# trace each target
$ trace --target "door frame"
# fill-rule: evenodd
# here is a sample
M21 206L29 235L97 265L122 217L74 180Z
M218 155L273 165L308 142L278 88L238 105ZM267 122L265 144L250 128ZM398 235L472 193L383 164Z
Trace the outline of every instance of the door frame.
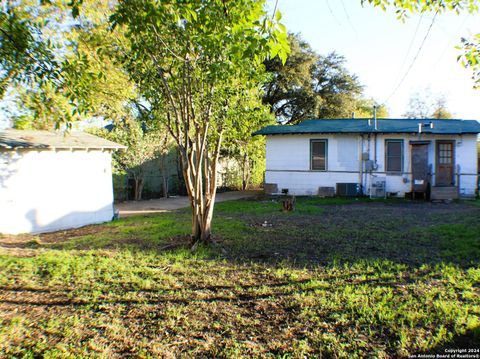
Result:
M455 176L456 150L455 145L456 141L452 139L453 140L436 140L435 143L435 185L438 186L446 187L450 186L454 186L456 185ZM438 184L438 173L439 173L438 169L440 164L439 161L439 150L440 144L451 144L452 146L452 161L451 168L452 174L451 172L452 178L452 184L448 185L444 184Z

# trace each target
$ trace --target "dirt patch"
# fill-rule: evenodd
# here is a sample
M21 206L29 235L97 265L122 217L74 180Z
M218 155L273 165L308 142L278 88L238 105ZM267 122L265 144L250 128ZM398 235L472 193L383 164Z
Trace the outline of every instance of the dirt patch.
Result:
M251 233L243 240L233 238L222 243L232 260L246 258L263 262L293 261L301 265L309 265L326 264L336 260L354 261L360 259L386 259L411 265L417 265L423 263L436 263L445 259L441 256L442 244L435 230L442 226L459 225L469 229L479 225L480 208L466 203L453 203L449 204L422 202L388 202L360 202L342 205L317 205L322 211L317 214L305 214L297 213L285 214L280 212L259 214L241 213L235 216L246 222ZM452 256L451 260L460 264L461 260ZM462 264L471 263L469 257Z

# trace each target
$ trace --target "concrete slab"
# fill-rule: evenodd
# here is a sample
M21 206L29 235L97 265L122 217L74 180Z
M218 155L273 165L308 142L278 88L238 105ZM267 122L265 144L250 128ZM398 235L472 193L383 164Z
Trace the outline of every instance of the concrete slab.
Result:
M167 212L191 206L187 196L179 196L174 197L157 199L138 201L128 201L114 204L119 213L120 218L122 218L134 215ZM230 192L217 193L215 203L232 200L255 197L263 192L259 191L232 191Z

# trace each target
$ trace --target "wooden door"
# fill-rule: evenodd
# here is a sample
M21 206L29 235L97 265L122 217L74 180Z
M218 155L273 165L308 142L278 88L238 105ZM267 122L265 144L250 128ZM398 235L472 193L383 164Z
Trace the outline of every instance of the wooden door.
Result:
M428 144L413 144L411 153L412 173L412 188L414 192L424 192L427 190L429 178L428 163Z
M454 186L454 141L437 141L436 146L436 186Z

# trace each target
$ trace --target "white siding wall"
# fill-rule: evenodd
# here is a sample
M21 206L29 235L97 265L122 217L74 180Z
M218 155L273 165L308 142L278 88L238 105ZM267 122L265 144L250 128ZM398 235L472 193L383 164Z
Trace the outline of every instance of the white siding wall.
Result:
M89 224L103 222L111 220L113 216L113 197L111 167L111 156L110 152L78 150L74 151L42 151L22 150L18 151L0 152L0 211L1 215L0 228L0 233L37 233L77 227Z
M310 195L318 193L318 187L324 186L331 187L336 187L336 183L363 183L365 194L367 194L371 179L370 175L360 177L361 156L362 152L369 152L371 161L375 159L375 136L371 135L368 141L368 135L361 136L357 135L285 135L267 136L266 151L267 166L264 183L277 184L279 190L288 189L290 193L298 195ZM421 134L423 136L402 134L378 134L376 142L377 168L372 174L382 177L386 177L386 192L396 192L400 197L411 190L411 150L409 141L426 140L430 141L429 148L429 162L435 172L435 140L455 140L455 164L461 167L460 194L468 196L474 195L477 184L476 135L451 136ZM399 139L404 141L403 174L385 174L385 139ZM310 171L310 143L311 139L324 139L328 140L327 171Z
M456 147L457 154L456 159L461 171L462 175L460 179L460 194L464 196L474 196L478 183L478 172L477 145L477 136L473 135L469 135L457 140Z

